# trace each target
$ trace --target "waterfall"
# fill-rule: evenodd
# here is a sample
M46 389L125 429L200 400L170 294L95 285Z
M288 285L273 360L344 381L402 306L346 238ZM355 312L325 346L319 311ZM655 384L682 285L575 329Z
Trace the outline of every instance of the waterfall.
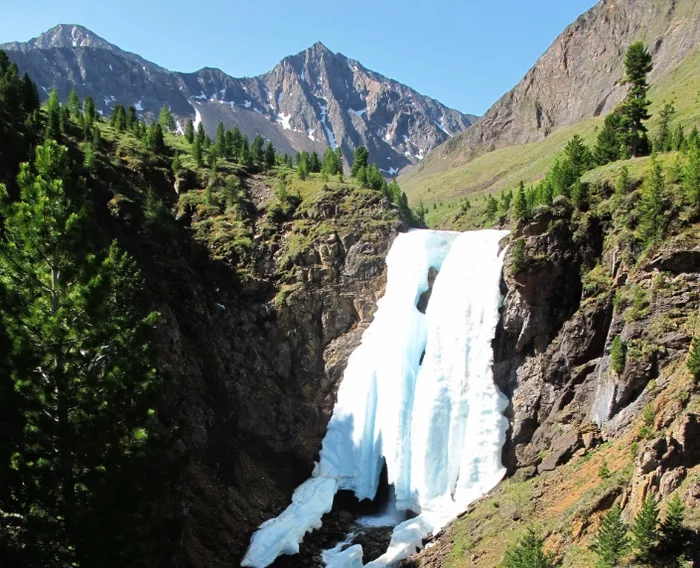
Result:
M348 362L317 464L311 478L296 489L290 506L279 516L263 523L254 534L242 566L265 568L281 554L296 554L306 532L320 527L322 516L331 510L337 490L352 490L358 499L374 499L382 468L386 464L389 484L393 485L397 510L412 511L418 515L395 526L388 551L368 565L377 568L394 565L421 547L423 539L444 526L500 481L505 472L500 457L508 424L502 413L509 403L492 382L492 342L499 317L502 256L498 254L499 242L508 232L491 230L462 233L418 230L398 236L387 257L388 276L386 290L374 318ZM333 556L328 566L351 568L361 567L362 551L357 544ZM428 290L428 274L431 267L438 271L425 315L415 307L421 295Z

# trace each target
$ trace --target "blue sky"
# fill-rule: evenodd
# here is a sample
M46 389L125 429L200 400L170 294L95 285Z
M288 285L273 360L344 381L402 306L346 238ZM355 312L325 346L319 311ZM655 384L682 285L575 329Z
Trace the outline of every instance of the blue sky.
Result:
M125 50L134 52L166 68L181 71L193 71L204 66L217 67L234 76L251 76L267 71L286 55L297 53L320 40L332 50L357 60L367 67L406 84L419 91L463 112L482 114L502 95L515 85L565 27L595 4L594 0L381 0L332 1L304 0L297 2L273 0L209 0L205 2L149 0L109 2L89 0L26 0L22 2L5 2L0 20L0 43L29 39L59 23L81 24Z

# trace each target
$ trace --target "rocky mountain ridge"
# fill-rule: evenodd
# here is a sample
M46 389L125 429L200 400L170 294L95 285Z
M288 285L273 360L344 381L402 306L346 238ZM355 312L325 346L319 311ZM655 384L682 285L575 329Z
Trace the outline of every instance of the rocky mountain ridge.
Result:
M340 146L347 162L358 145L367 146L372 160L389 176L419 162L429 151L470 126L477 117L460 113L399 83L367 69L357 61L331 51L320 42L298 54L284 58L272 71L256 77L236 79L218 69L204 68L193 73L172 72L118 48L81 26L59 25L27 43L14 42L0 46L38 84L43 99L54 85L64 101L73 87L81 97L92 96L100 113L109 114L117 102L135 107L139 113L153 118L164 104L170 107L181 130L187 118L200 122L212 137L220 121L229 129L235 125L251 138L259 134L273 142L278 151L292 155L303 150L321 153L328 147Z

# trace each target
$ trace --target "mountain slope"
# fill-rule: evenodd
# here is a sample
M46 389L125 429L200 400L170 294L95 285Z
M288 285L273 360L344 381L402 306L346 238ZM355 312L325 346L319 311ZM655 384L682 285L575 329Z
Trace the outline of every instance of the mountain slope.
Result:
M494 150L546 140L555 132L578 124L585 120L603 116L621 101L627 91L621 80L624 73L624 56L627 48L634 40L643 40L652 52L654 65L650 78L651 83L659 83L668 72L693 55L700 41L700 5L693 0L601 0L597 5L581 16L563 32L514 89L505 95L471 128L441 145L407 176L404 182L409 197L416 201L420 198L428 199L427 188L441 185L437 174L461 167ZM492 164L479 169L479 176L467 171L462 176L455 171L454 194L490 189L506 173L512 173L522 167L528 168L531 162L520 164L515 150L507 160L507 172L501 170L502 156ZM567 137L562 136L559 143L549 145L555 153L561 148ZM542 157L550 159L554 152L545 151Z
M291 154L304 150L322 153L328 146L340 146L347 161L357 146L364 145L369 149L370 159L391 176L419 162L429 151L470 126L476 117L458 112L399 83L367 69L358 62L330 51L321 42L296 55L285 58L271 72L252 78L235 79L217 69L205 68L193 73L172 72L116 47L81 26L60 25L26 43L10 43L0 46L39 85L42 98L55 85L64 101L73 87L81 97L92 96L101 112L109 114L117 102L135 106L138 112L153 117L164 104L171 108L181 128L188 117L201 122L210 135L214 134L219 120L228 128L237 125L249 138L259 134L272 141L279 151Z

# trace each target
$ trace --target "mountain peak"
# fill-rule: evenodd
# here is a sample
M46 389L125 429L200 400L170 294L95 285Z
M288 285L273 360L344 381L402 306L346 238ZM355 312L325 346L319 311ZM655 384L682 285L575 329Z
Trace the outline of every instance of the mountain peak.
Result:
M112 49L113 46L97 35L83 26L71 24L59 24L35 38L27 42L28 46L35 49L64 48L88 47Z

